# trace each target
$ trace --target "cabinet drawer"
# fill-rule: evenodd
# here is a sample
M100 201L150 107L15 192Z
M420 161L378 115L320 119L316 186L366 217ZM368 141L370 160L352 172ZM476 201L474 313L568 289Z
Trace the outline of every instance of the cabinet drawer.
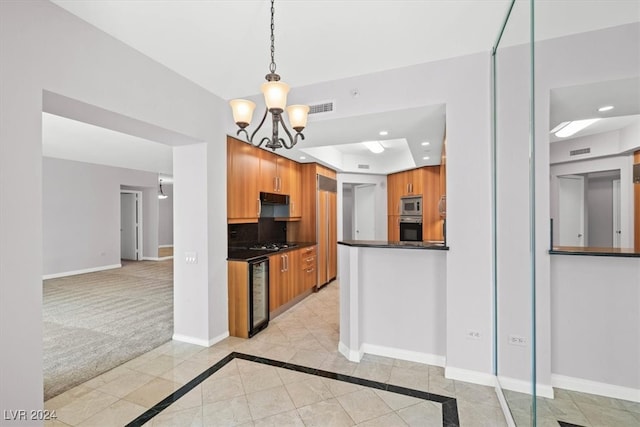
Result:
M317 277L315 265L311 267L305 269L304 268L302 273L303 275L303 284L305 290L308 289L313 288L317 283Z
M306 257L317 254L316 253L316 246L312 246L310 247L304 248L300 250L301 253L303 257Z
M304 256L301 260L301 266L303 270L305 270L309 268L315 268L316 264L316 258L315 253L314 255Z

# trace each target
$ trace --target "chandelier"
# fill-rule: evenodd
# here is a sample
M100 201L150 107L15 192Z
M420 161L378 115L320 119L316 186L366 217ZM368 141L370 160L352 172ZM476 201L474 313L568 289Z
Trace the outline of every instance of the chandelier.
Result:
M267 81L260 86L265 99L266 108L263 116L258 126L249 137L247 129L251 121L256 104L250 100L236 99L230 101L234 120L238 127L237 135L244 133L248 142L259 147L265 144L265 148L270 148L274 151L279 148L290 149L297 144L298 138L304 140L303 131L306 125L309 109L308 105L293 105L286 107L286 103L289 86L285 83L280 81L280 77L276 72L274 38L274 0L271 0L271 62L269 66L269 73L265 77ZM261 128L265 121L268 113L272 114L272 137L263 137L259 143L253 143L254 136ZM296 133L293 137L283 119L283 113L286 108L290 124ZM289 140L279 137L279 125L284 130Z

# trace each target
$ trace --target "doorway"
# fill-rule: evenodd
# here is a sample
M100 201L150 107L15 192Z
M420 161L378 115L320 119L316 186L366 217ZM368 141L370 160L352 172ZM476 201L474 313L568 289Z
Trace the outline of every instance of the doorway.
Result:
M142 192L121 190L120 195L120 208L121 212L120 235L121 259L137 261L141 260L143 251L142 244L143 244L142 209Z
M576 175L558 177L559 193L559 245L577 247L584 246L585 238L585 203L584 194L585 190L584 177Z
M375 184L364 184L362 185L354 185L353 191L354 195L354 238L357 240L375 240Z

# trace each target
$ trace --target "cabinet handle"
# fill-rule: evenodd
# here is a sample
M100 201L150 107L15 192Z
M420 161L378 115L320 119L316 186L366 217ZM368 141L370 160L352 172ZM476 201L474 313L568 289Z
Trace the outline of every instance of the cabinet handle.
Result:
M313 268L309 268L311 269L307 269L306 272L309 273L313 272L315 269Z
M291 213L295 211L295 202L293 201L291 201L291 208L290 213Z
M285 271L288 271L289 265L288 255L285 255L286 264Z
M309 257L311 258L307 258L306 261L307 262L309 262L313 260L313 257Z
M282 181L280 177L278 177L278 191L281 192L282 190Z
M258 205L258 209L257 216L259 217L261 214L261 202L260 198L257 199Z

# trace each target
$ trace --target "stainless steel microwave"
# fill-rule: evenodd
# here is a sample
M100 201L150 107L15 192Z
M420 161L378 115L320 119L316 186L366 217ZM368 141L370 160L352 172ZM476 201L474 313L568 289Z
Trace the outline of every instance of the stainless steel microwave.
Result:
M401 197L401 215L422 216L422 196L411 196L409 197Z

